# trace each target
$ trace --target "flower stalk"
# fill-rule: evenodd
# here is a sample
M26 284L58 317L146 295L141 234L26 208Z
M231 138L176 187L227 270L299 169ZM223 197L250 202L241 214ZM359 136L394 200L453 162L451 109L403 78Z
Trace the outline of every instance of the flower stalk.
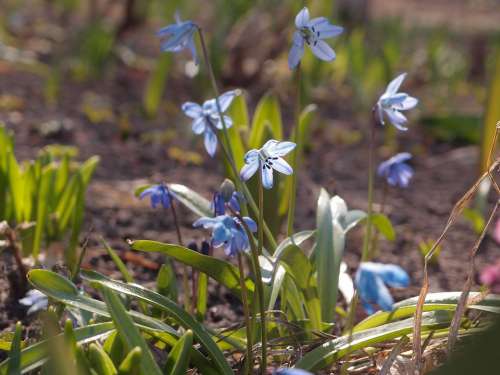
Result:
M246 333L247 351L246 358L244 362L244 367L243 374L249 374L249 369L253 367L253 354L252 349L253 345L252 334L252 326L250 318L249 308L248 293L245 282L244 270L242 254L238 252L237 256L239 271L239 279L241 290L245 323L246 327Z

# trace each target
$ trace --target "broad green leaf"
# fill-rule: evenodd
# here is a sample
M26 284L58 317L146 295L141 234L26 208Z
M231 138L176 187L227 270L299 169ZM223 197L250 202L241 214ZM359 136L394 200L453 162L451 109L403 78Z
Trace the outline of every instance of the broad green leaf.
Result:
M190 315L174 302L163 296L157 293L137 285L127 284L110 279L94 271L82 271L82 277L86 280L100 284L117 292L122 293L130 297L134 297L140 300L150 304L167 312L184 327L192 330L197 339L205 348L222 374L232 374L231 369L226 361L224 356L217 346L204 326L198 322Z
M379 213L374 213L376 214L373 214L371 219L373 224L377 229L386 239L390 241L394 241L396 237L396 233L389 218L383 214Z
M197 279L197 286L198 290L197 291L196 309L198 316L198 320L203 321L207 310L208 296L208 276L206 273L200 272Z
M77 177L77 191L75 205L73 209L71 224L71 233L69 243L65 252L65 259L72 275L75 275L78 271L79 264L78 263L77 249L79 242L79 236L83 222L84 209L86 188L84 184L82 175L78 172Z
M371 328L399 319L408 317L414 314L416 307L418 297L413 297L394 304L393 310L389 312L383 311L379 311L363 320L354 327L353 331L356 332ZM455 310L461 294L461 292L442 292L440 293L429 293L426 297L424 308L425 311L441 310ZM500 296L496 295L489 295L473 305L467 306L472 309L487 311L489 307L494 308L500 307ZM479 297L480 293L476 292L470 292L469 298L474 299Z
M50 339L41 341L22 350L21 353L21 373L23 374L36 369L42 365L47 360L48 348L52 343L61 338L65 334L59 334L59 335ZM102 323L85 326L74 330L75 338L79 343L85 343L95 341L108 335L113 331L114 327L113 323L109 322ZM0 364L0 375L6 375L10 360L8 359Z
M121 363L118 369L118 375L138 375L141 363L142 357L142 351L140 347L135 347L129 352L125 358Z
M187 372L189 363L190 353L191 346L193 345L193 332L189 329L178 341L175 345L170 352L165 365L164 369L164 373L168 375L183 375Z
M142 353L140 366L143 374L162 374L160 369L156 363L151 352L148 347L146 342L135 325L119 298L111 289L108 289L105 285L102 289L103 296L119 335L121 337L129 351L136 347L140 348Z
M318 200L317 209L317 229L315 255L315 262L317 273L317 280L319 297L321 304L321 313L322 321L331 323L334 319L335 313L335 308L337 301L340 266L345 244L345 236L344 231L338 222L333 220L330 202L330 197L326 190L322 189Z
M194 191L183 185L177 184L168 184L168 186L171 191L175 196L177 200L181 203L187 208L196 214L201 216L213 217L213 210L211 209L210 202L206 199Z
M285 239L279 244L275 250L274 254L274 258L278 258L279 257L281 252L287 247L291 245L299 246L314 235L315 235L315 231L313 230L308 230L296 233L289 237Z
M13 207L15 220L19 223L23 221L23 210L24 206L23 197L23 193L25 185L23 179L23 175L13 153L14 152L8 152L7 157L8 178L9 184L9 193L10 191Z
M109 313L106 306L103 302L93 299L83 294L81 294L73 283L59 274L47 270L35 269L28 272L28 280L33 286L48 296L65 304L70 306L97 314L106 317L110 317ZM177 337L177 332L173 328L158 320L131 310L128 314L133 318L135 322L151 329L161 330L167 332L174 337Z
M289 245L281 252L277 260L284 265L287 270L293 277L297 284L300 289L307 289L309 285L309 280L313 269L308 257L304 253L300 247L293 245Z
M268 305L268 310L274 310L276 302L284 280L286 273L286 269L278 264L276 266L275 264L276 270L273 276L271 288L271 292Z
M225 261L209 256L204 255L190 249L177 245L161 243L161 242L142 240L138 240L131 243L132 249L137 250L151 252L158 252L167 255L176 260L182 263L195 268L197 270L205 273L226 287L237 296L240 297L241 291L239 284L239 271L237 267ZM246 282L247 289L251 292L255 289L252 281L248 279Z
M21 369L21 344L22 336L21 338L22 330L22 326L19 321L16 325L15 332L11 347L9 353L9 363L7 371L7 375L16 375L20 373Z
M88 355L90 363L95 371L100 375L116 375L117 373L116 368L110 358L102 348L100 345L93 343L89 345L89 353Z
M178 295L177 290L177 282L175 272L172 266L172 262L168 259L166 259L166 262L162 264L158 273L156 284L157 292L177 302ZM131 281L125 280L129 283Z
M118 255L115 250L111 248L107 242L102 238L101 237L101 241L106 251L122 275L124 280L129 283L135 282L133 278L129 272L126 266Z
M323 344L309 352L296 363L295 367L310 371L317 371L331 365L333 361L340 359L352 352L382 342L394 339L411 333L413 329L414 319L413 318L386 324L378 327L347 335L331 340ZM422 325L423 331L445 327L449 325L453 316L452 312L446 311L434 311L424 313L422 319Z
M266 128L269 127L273 138L279 140L283 140L281 113L280 106L277 98L272 94L269 93L262 97L257 105L253 119L249 138L248 147L257 149L261 147L265 141L265 136Z

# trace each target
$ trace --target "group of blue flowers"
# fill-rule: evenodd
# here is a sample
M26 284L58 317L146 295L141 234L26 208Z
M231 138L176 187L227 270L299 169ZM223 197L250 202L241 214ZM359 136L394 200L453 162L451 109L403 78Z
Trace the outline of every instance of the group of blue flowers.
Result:
M257 224L250 218L240 216L240 205L243 200L240 193L224 194L217 192L214 196L213 203L214 217L203 217L195 221L193 226L212 230L211 247L223 247L227 255L234 255L241 251L247 251L250 246L249 232L257 232ZM393 300L386 286L397 287L407 286L409 282L408 274L399 266L366 262L362 262L356 274L355 281L365 310L369 313L373 312L373 303L385 310L390 310L393 304ZM340 35L344 28L332 24L324 17L310 18L308 9L304 8L296 15L295 22L296 28L288 58L289 69L294 69L299 65L304 53L304 46L307 45L315 56L324 61L331 61L335 59L335 51L323 40ZM187 102L182 105L183 113L192 119L192 132L198 135L203 135L205 149L212 158L216 153L219 142L218 131L225 131L233 125L232 119L225 114L239 90L226 91L218 97L205 101L202 105L192 102ZM244 155L244 165L240 172L240 178L245 182L259 171L261 184L265 189L273 188L273 170L289 176L293 173L292 167L282 158L296 147L296 143L271 139L267 141L260 149L252 149ZM402 112L414 108L418 103L417 99L399 90L406 76L404 72L391 81L375 105L374 110L376 121L381 125L385 125L385 118L398 130L406 131L407 118ZM194 34L199 28L193 21L183 21L176 15L176 23L163 28L157 32L162 41L162 51L176 52L186 49L190 51L195 62L198 63ZM412 156L404 151L379 164L377 173L390 185L404 188L408 186L414 172L407 162ZM169 208L175 196L164 183L150 187L143 191L140 197L150 196L152 206Z

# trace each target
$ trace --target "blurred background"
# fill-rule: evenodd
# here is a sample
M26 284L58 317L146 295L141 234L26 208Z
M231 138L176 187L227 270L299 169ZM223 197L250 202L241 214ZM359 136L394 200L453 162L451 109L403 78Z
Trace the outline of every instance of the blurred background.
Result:
M125 238L176 241L170 215L157 213L133 196L133 189L141 184L166 181L186 184L209 198L223 180L224 166L206 155L201 140L192 134L189 121L179 109L184 100L200 102L212 97L206 70L190 61L190 55L161 54L156 29L173 22L175 12L198 23L206 33L211 58L221 89L242 88L251 114L263 95L273 95L279 103L286 138L294 124L295 86L293 73L288 69L287 58L296 13L306 4L313 16L325 16L346 31L331 43L338 55L333 63L320 62L307 50L303 62L303 104L313 103L319 106L312 125L303 166L299 173L297 229L312 228L317 193L320 185L342 196L351 208L366 209L367 163L367 136L372 107L391 79L404 70L409 74L401 89L420 99L419 107L410 114L409 132L397 133L393 127L384 127L378 135L377 163L401 151L411 152L416 173L410 187L402 192L391 188L386 197L386 212L392 221L398 237L382 243L379 260L400 264L412 274L412 287L402 293L408 296L419 293L423 254L439 234L453 205L486 166L486 157L500 113L500 0L348 0L338 1L217 0L209 1L155 0L0 0L0 119L14 135L16 157L20 160L35 158L48 145L69 146L79 161L98 154L101 158L88 192L82 233L89 238L87 255L83 263L112 275L116 271L98 240L102 235L118 251L138 280L150 281L158 268L157 258L129 253ZM459 290L465 278L467 252L484 223L486 197L469 210L445 242L431 278L431 290ZM484 241L477 260L478 270L497 259L499 246L491 234ZM352 234L345 256L350 267L355 267L359 259L361 232ZM193 216L182 210L183 231L188 238L201 239L200 232L190 231ZM56 242L51 245L48 253L57 260L62 246ZM11 259L1 259L3 270L9 270ZM382 200L380 189L375 199Z

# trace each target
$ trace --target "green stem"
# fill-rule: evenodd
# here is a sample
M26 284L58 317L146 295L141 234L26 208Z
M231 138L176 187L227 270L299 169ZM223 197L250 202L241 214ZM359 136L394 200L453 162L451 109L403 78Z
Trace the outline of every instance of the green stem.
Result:
M250 321L249 306L247 290L245 282L244 270L242 257L241 253L238 253L238 262L240 277L239 276L240 286L242 291L242 295L244 316L246 326L247 344L247 357L244 363L244 374L249 374L249 368L253 368L252 347L253 347L252 332L252 326Z
M184 306L187 312L193 313L193 306L191 303L191 301L188 274L188 266L184 265L182 267L182 279L184 295ZM173 218L176 230L178 241L181 246L184 246L181 233L177 215L176 213L175 204L173 200L172 200L170 205Z
M264 194L262 180L262 174L259 172L263 169L261 163L259 163L259 169L257 173L259 177L258 190L259 213L258 222L258 254L262 256L263 242L263 225L264 219L263 215L264 209Z
M368 209L367 216L366 231L363 243L363 248L362 253L361 262L368 261L370 256L370 245L372 234L372 219L373 207L374 173L375 133L376 121L374 121L370 128L369 150L368 169Z
M255 283L257 290L259 301L259 305L261 325L261 347L262 353L261 374L266 374L267 364L267 335L266 316L264 296L264 289L259 261L258 250L255 244L253 236L248 226L239 213L233 212L239 219L248 237L251 250L252 263L251 263L255 277Z
M377 256L378 252L378 248L380 236L380 232L376 231L373 236L373 240L371 241L371 245L369 248L369 259L372 259ZM380 213L384 215L385 208L385 204L388 191L388 184L386 181L384 184L381 200L380 207Z
M299 135L301 104L301 67L300 62L297 67L297 71L296 76L297 85L296 100L297 100L296 107L296 121L295 128L293 132L293 141L296 143L296 147L293 156L292 164L294 169L294 172L291 177L292 179L290 191L290 197L288 213L287 224L287 235L290 236L293 234L294 219L295 215L296 199L296 190L298 169L299 159L299 154L301 145L299 145L300 138Z
M241 181L236 164L235 163L233 151L229 140L228 131L220 105L219 100L219 91L212 66L208 56L208 52L203 34L202 29L198 27L198 32L203 55L210 78L211 83L215 96L217 110L223 126L222 132L224 139L221 141L215 128L214 131L218 139L224 154L231 168L235 182L239 191L243 192L247 201L255 215L258 216L259 212L258 208L248 188L245 183ZM263 221L263 229L270 244L273 249L277 247L277 244L272 233L266 223Z

